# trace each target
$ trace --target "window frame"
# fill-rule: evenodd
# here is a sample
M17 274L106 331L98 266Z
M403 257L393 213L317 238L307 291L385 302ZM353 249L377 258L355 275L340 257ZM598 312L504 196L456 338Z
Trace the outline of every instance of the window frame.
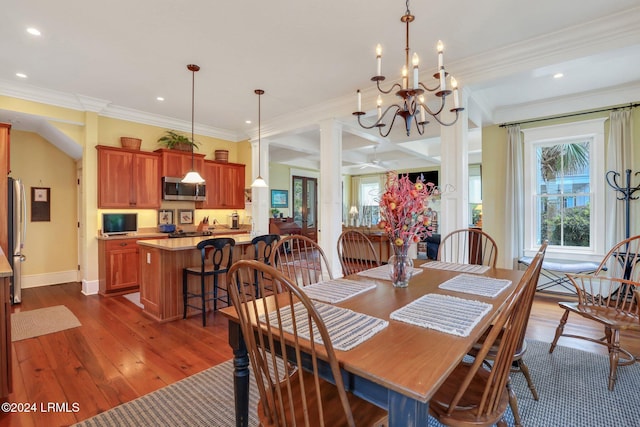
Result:
M602 226L605 220L605 135L604 123L607 118L589 120L527 129L522 130L524 137L524 171L524 254L528 256L534 256L540 246L536 242L538 221L536 219L538 215L536 180L537 172L536 167L536 149L541 146L574 142L579 139L583 140L589 140L590 150L589 179L591 204L590 209L590 246L585 248L554 245L550 245L547 250L549 258L573 260L578 261L600 261L605 251L605 227Z

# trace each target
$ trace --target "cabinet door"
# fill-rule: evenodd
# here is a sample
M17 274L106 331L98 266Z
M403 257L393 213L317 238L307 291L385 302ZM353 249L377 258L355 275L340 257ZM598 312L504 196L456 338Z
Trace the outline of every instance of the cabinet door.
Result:
M234 164L230 164L222 166L221 177L221 182L223 183L224 195L223 206L228 209L244 209L244 191L245 169L244 165Z
M127 239L125 240L119 240L107 243L106 259L107 269L107 292L114 291L121 289L134 287L138 286L138 278L139 262L138 258L139 250L135 239Z
M171 177L182 177L192 169L192 158L191 153L177 150L161 150L162 154L162 176ZM203 161L204 155L194 155L193 164L194 167L198 172L202 173L203 169Z
M134 207L135 201L135 196L132 191L132 184L133 180L132 171L133 152L99 147L98 150L98 208L125 208Z
M203 161L202 175L205 180L206 190L206 200L199 207L211 209L221 207L223 195L220 188L223 187L220 182L221 178L221 168L220 164L210 161Z
M149 153L135 153L133 160L133 187L135 203L135 208L159 208L161 204L161 188L160 165L160 155Z

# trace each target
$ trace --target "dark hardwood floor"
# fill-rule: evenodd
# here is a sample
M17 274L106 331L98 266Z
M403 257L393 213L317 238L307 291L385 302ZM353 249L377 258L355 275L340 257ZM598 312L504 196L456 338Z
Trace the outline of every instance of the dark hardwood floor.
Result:
M82 323L80 327L13 343L13 391L9 402L36 404L37 412L0 414L0 426L66 426L165 386L231 358L232 354L227 342L227 322L222 316L209 314L206 328L202 327L200 317L160 324L145 317L139 308L122 296L107 298L96 296L83 296L79 282L67 284L23 290L23 303L14 307L14 311L28 310L57 305L66 305ZM548 342L552 340L561 312L556 302L568 298L537 294L527 332L529 338ZM567 329L597 335L601 331L590 323L572 315ZM606 354L600 346L583 341L563 338L558 344ZM623 334L623 345L635 354L640 354L640 339L632 334ZM69 404L68 412L42 411L42 404L46 409L48 402Z

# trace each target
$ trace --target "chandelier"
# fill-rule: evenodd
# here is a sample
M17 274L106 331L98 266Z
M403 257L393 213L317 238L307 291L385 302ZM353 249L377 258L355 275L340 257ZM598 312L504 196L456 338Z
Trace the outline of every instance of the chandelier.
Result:
M445 71L443 59L443 46L442 41L438 41L437 47L438 57L438 70L433 76L435 83L432 88L419 81L419 56L414 52L411 58L413 69L411 83L409 77L409 60L410 56L409 39L410 24L415 18L409 10L409 0L406 0L406 13L400 19L406 25L405 63L402 69L401 83L396 83L386 90L381 88L380 83L386 79L381 70L382 47L379 43L376 48L377 72L370 80L375 82L380 93L377 98L377 121L371 125L362 122L361 117L366 114L362 110L361 91L357 90L357 110L352 114L357 116L359 125L366 129L378 128L380 135L384 137L388 136L398 116L403 117L407 136L410 136L412 123L415 123L415 127L421 136L424 132L425 126L429 123L426 119L427 114L443 126L450 126L456 123L460 112L464 110L459 104L459 98L456 80ZM453 108L448 111L455 113L455 117L450 123L443 120L440 115L444 110L448 95L453 95ZM390 105L383 111L383 95L395 92L396 96L400 98L398 102ZM440 99L439 108L432 110L427 104L425 97L427 92L431 92L435 97ZM447 76L450 76L450 85L451 89L447 89Z
M258 175L254 182L250 186L256 188L264 188L269 187L265 181L261 176L261 122L261 97L264 93L264 90L260 89L257 89L253 92L258 95Z

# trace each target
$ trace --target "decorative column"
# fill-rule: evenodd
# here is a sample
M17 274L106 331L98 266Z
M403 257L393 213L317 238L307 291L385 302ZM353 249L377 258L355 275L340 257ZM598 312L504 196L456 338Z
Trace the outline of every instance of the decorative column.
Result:
M319 243L327 255L334 277L343 276L337 252L337 241L342 231L342 174L341 170L342 162L342 126L334 119L320 121L320 177L319 184L320 224Z
M269 233L269 207L270 203L269 196L269 187L264 188L252 187L252 207L251 211L252 221L252 235L257 236ZM258 138L250 140L251 145L252 171L251 182L256 179L259 168L262 177L268 185L270 184L269 175L269 142L263 138L261 140L261 150L258 149Z

